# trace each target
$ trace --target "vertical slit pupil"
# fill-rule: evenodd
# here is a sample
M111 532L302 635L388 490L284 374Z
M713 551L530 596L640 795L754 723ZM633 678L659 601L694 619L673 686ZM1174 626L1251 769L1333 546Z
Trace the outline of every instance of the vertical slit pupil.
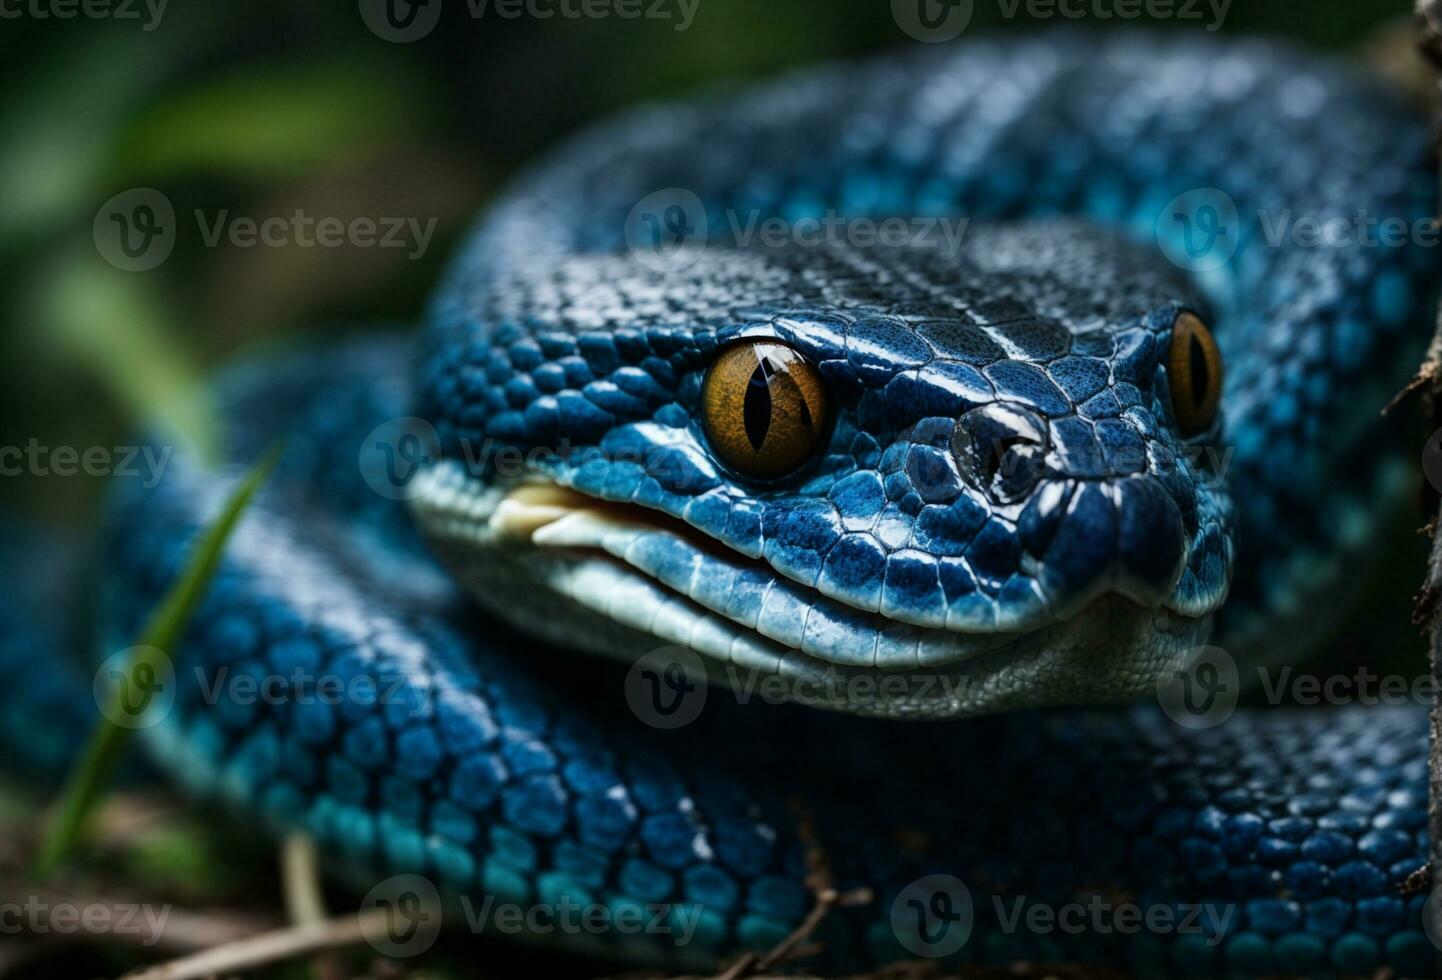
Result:
M1189 359L1192 403L1199 407L1206 402L1210 386L1208 363L1206 352L1200 339L1196 334L1191 333L1189 349Z
M772 412L772 398L770 388L771 376L777 371L773 363L763 356L749 380L743 404L743 423L747 438L754 451L759 452L764 443L771 424Z

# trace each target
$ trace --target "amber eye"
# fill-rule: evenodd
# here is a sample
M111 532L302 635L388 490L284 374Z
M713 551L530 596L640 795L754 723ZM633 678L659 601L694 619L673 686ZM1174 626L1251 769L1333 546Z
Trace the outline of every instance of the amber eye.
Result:
M829 409L825 387L816 368L793 349L779 342L761 340L740 343L721 352L709 369L702 388L702 413L706 435L723 462L743 475L759 479L782 477L802 466L818 447L828 421Z
M1174 324L1168 363L1168 373L1173 411L1183 437L1195 436L1211 428L1215 420L1220 402L1223 374L1220 353L1209 329L1192 313L1181 313Z

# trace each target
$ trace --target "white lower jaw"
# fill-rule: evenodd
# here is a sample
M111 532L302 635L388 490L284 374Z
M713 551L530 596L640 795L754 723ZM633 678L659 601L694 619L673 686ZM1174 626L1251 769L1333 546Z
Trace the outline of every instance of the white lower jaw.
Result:
M522 574L535 585L629 629L668 643L686 646L717 661L744 669L792 676L821 671L825 665L810 665L767 638L697 609L694 603L615 561L580 549L604 550L608 536L614 549L621 534L640 533L641 522L628 526L611 513L587 506L595 501L553 483L539 482L476 491L439 474L429 493L412 503L429 538L466 542L489 553L492 560Z
M825 597L767 569L750 568L700 549L694 541L656 523L640 508L612 505L549 482L533 482L480 491L442 475L417 508L430 535L461 536L471 544L524 564L530 574L577 603L668 642L685 643L729 663L744 651L748 660L797 652L825 666L903 670L946 666L1014 644L1022 634L947 630L894 620Z
M666 581L635 565L637 542L665 536L668 555L691 545L643 519L547 482L499 488L480 486L458 468L437 473L428 493L412 504L431 543L484 606L523 631L554 643L632 661L660 646L674 644L696 650L725 682L770 675L817 687L857 677L939 678L935 696L903 705L834 703L829 708L894 716L947 717L1036 705L1125 700L1150 691L1161 673L1178 665L1188 647L1204 641L1208 623L1114 601L1099 601L1071 619L1047 629L1020 634L965 634L893 624L877 631L863 655L838 660L806 648L806 621L823 603L810 596L797 614L769 616L763 611L758 622L737 621L715 606L715 593L725 593L728 582Z

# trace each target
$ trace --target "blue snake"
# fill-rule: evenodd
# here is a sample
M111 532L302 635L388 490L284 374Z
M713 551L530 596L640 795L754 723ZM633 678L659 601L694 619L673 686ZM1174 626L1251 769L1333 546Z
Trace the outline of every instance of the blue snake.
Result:
M107 505L94 617L107 653L130 643L238 477L279 433L291 439L280 472L246 516L173 664L172 704L145 734L149 759L178 784L276 829L309 831L349 881L421 880L443 898L596 910L605 928L528 931L530 939L629 963L712 969L745 951L772 951L825 904L804 948L810 968L840 971L925 955L950 963L1075 962L1148 974L1433 973L1416 874L1427 862L1424 707L1242 708L1189 726L1165 693L1217 694L1217 674L1291 661L1322 639L1415 480L1380 409L1407 379L1429 336L1437 261L1413 234L1383 242L1359 232L1427 228L1437 205L1428 133L1416 110L1377 80L1277 41L1053 32L826 67L635 112L578 136L530 171L489 210L436 293L421 339L370 333L324 350L274 350L223 373L214 386L225 429L222 467L180 456L154 488L119 479ZM56 573L16 583L7 600L0 738L38 768L58 768L81 729L47 662L67 628ZM1351 234L1312 240L1277 225L1304 217ZM906 215L902 240L856 240Z

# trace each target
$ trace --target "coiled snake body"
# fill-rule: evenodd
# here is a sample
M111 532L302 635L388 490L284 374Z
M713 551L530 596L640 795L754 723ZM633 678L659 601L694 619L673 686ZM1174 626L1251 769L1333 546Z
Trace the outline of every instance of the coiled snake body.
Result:
M828 970L924 954L971 962L1080 961L1155 973L1432 972L1421 902L1401 884L1426 862L1426 725L1422 707L1243 710L1190 730L1156 705L1157 685L1198 658L1234 668L1290 657L1324 629L1345 567L1376 551L1387 513L1410 482L1377 413L1420 355L1430 318L1433 253L1413 243L1276 234L1278 224L1308 218L1342 230L1361 214L1418 228L1436 209L1426 128L1381 86L1279 43L1056 33L798 74L754 89L639 112L577 138L495 205L437 294L418 357L404 340L377 338L242 365L219 382L229 461L252 460L277 432L294 433L281 474L246 519L175 663L175 706L146 734L151 756L180 782L282 828L305 827L358 883L416 873L449 898L595 907L611 926L538 938L625 959L709 966L741 950L774 948L812 909L807 862L822 854L836 887L872 896L827 914L816 933ZM213 471L178 463L155 490L118 485L108 518L100 621L111 650L128 643L231 483ZM63 753L55 698L35 681L0 694L6 731L36 755ZM854 242L858 219L897 216L969 221L959 241ZM645 705L687 666L738 688L679 683L696 717L676 728ZM427 449L417 478L378 495L402 434ZM304 697L304 676L376 687L388 697ZM238 699L216 679L286 677L279 699ZM774 219L793 234L783 243L740 242L750 221ZM636 660L659 647L677 659L648 674L576 650ZM849 229L840 241L797 240L829 215ZM3 657L32 659L45 638L11 634ZM620 926L638 908L652 928Z

